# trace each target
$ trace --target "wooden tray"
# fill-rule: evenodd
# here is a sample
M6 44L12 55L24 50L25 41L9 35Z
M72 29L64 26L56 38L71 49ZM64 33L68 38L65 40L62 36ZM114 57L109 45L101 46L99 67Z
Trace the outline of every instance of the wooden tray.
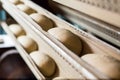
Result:
M3 6L6 11L8 11L8 12L17 22L23 26L26 26L23 28L27 31L30 31L27 33L32 33L38 36L35 37L31 35L32 39L33 37L36 41L37 37L42 39L46 42L45 44L51 45L52 49L50 50L54 49L57 53L58 51L59 55L57 54L58 58L60 56L62 56L64 61L70 64L69 67L72 67L72 69L79 73L80 77L82 75L81 79L82 78L94 79L98 78L107 79L109 78L105 76L96 70L91 66L86 63L80 59L81 58L77 56L65 47L59 42L46 32L41 29L39 25L34 22L30 17L18 9L17 10L16 6L8 2L3 0L4 5ZM83 49L82 53L100 53L104 53L112 56L120 60L120 51L117 49L96 38L93 36L83 31L76 28L70 24L58 18L51 13L47 11L39 6L30 1L24 1L25 4L28 5L40 13L41 13L52 19L55 23L57 27L60 27L65 28L71 31L75 34L79 36L82 40L83 44ZM53 58L53 55L50 54L52 58ZM63 70L64 71L64 68L60 68ZM74 75L73 72L70 74ZM56 64L59 66L60 66L60 64ZM55 57L54 60L57 60ZM64 74L66 73L62 73ZM14 12L16 13L13 13ZM86 49L88 50L85 50ZM59 60L58 61L59 63Z

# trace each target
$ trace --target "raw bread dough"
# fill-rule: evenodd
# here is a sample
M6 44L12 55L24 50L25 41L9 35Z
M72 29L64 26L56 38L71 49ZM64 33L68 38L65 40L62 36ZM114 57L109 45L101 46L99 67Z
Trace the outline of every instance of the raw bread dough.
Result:
M22 27L18 24L13 24L9 25L9 28L13 33L16 37L23 35L25 35L26 34Z
M19 42L28 53L29 53L38 49L38 45L37 44L34 40L27 36L21 36L16 39L19 41Z
M53 28L53 24L52 20L51 20L47 17L44 15L38 13L34 13L30 15L33 20L39 24L37 25L40 25L43 30L47 31L51 28Z
M42 73L43 74L48 77L54 74L56 66L54 60L46 54L42 53L38 52L40 51L35 51L31 53L30 54L31 58L32 58L39 68Z
M33 13L36 13L36 11L28 6L24 4L18 4L17 7L22 11L29 15Z
M110 56L102 54L96 54L98 53L94 54L87 54L81 57L82 59L97 69L104 74L113 79L120 79L120 61Z
M53 28L49 30L48 29L48 33L50 33L52 35L61 42L69 49L78 55L79 55L82 49L82 43L79 37L74 34L70 31L66 29L60 28Z

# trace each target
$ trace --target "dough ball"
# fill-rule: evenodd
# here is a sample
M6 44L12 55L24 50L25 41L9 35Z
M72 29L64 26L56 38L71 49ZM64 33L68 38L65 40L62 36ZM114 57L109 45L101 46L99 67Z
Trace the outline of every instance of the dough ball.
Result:
M11 2L16 5L19 4L21 4L24 3L19 0L8 0Z
M9 29L12 31L10 32L14 32L12 33L17 37L23 35L25 35L26 34L22 27L18 24L11 24L9 27Z
M88 54L81 57L81 58L88 63L97 69L104 74L113 79L120 79L120 61L110 56L102 54Z
M21 36L16 39L19 41L19 42L28 53L29 53L38 49L38 45L37 44L34 40L27 36Z
M55 63L52 58L47 55L43 53L37 52L39 51L35 51L31 53L30 54L31 58L32 58L39 68L42 74L48 77L54 74L56 66Z
M66 29L60 28L53 28L49 30L48 29L48 33L50 33L52 35L61 42L69 49L78 55L79 55L82 49L82 45L81 41L78 36L77 36L70 31Z
M36 11L28 6L23 4L20 4L16 6L22 11L29 15L33 13L36 13Z
M40 25L43 30L47 31L51 28L53 28L53 24L52 20L51 20L44 15L38 13L34 13L30 15L33 20L39 24L37 25Z

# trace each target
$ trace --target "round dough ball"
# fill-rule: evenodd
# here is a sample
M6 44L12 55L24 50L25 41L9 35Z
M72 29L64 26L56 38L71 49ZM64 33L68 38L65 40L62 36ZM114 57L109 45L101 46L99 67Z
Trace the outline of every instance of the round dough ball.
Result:
M43 30L47 31L51 28L53 28L53 24L52 20L51 20L44 15L38 13L34 13L30 15L33 20L39 24L37 25L40 25L41 26Z
M39 51L35 51L31 53L30 54L31 58L32 58L39 68L40 70L43 74L44 75L48 77L54 74L56 66L55 63L52 58L47 55L43 53L37 52Z
M82 43L78 36L77 36L70 31L66 29L60 28L53 28L49 30L48 29L48 33L50 33L52 35L61 42L69 49L78 55L79 55L82 49Z
M13 33L16 37L23 35L25 35L26 34L22 27L18 24L13 24L9 25L9 28Z
M16 5L19 4L21 4L24 3L19 0L8 0L11 2Z
M33 13L36 13L36 11L28 6L23 4L20 4L16 6L18 7L18 8L24 12L29 15Z
M104 74L113 79L120 79L120 61L110 56L102 54L88 54L81 57L81 58L88 63L97 69Z
M19 41L19 42L28 53L29 53L38 49L38 45L37 44L34 40L27 36L21 36L16 39Z

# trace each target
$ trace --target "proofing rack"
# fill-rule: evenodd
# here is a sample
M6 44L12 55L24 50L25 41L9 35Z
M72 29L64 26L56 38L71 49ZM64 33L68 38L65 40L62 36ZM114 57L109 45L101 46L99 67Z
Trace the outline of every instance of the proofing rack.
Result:
M57 56L61 56L61 57L66 64L70 64L68 65L71 66L74 71L78 72L78 73L81 77L83 79L109 79L109 78L98 71L88 64L86 63L77 56L72 52L66 48L59 42L50 35L41 29L39 25L38 25L26 14L21 11L14 5L7 0L1 0L3 8L20 24L27 30L30 30L30 33L34 33L32 34L37 36L34 38L41 39L50 47L57 53L58 53ZM32 2L27 0L23 1L23 2L27 4L28 3L30 7L31 7L37 11L39 12L43 12L43 14L47 16L60 24L64 25L68 25L68 28L77 34L78 33L85 37L86 40L87 38L89 43L90 42L93 40L96 42L98 42L99 46L96 44L94 44L103 50L108 53L107 49L114 53L112 54L111 52L110 55L114 56L112 57L117 57L115 58L120 59L120 51L117 49L107 44L100 40L85 32L76 28L72 25L60 19L51 13L44 9ZM16 46L19 51L21 55L25 61L36 77L38 79L46 79L40 72L37 68L33 61L32 60L25 51L16 40L14 35L10 32L6 23L2 22L1 24L8 34L12 37L16 44ZM103 48L104 45L107 50L104 50L104 46ZM65 70L64 68L63 70Z
M120 11L119 7L120 1L118 0L70 0L66 2L65 0L49 0L50 5L55 12L57 12L63 16L65 16L67 18L71 21L78 24L79 25L84 29L84 28L88 30L89 32L94 34L113 44L120 48L120 22L119 24L120 18Z

